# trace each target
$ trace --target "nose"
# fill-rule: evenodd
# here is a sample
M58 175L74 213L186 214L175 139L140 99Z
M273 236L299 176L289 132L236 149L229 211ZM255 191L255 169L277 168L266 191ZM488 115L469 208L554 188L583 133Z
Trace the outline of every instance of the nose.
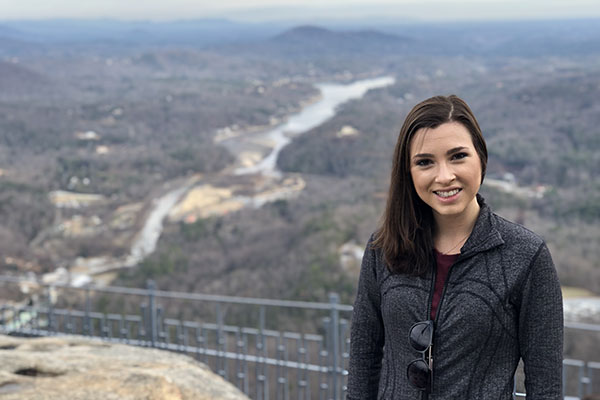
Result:
M451 166L450 166L446 163L440 163L437 172L435 182L441 184L446 185L450 183L454 180L455 180L455 175L453 170Z

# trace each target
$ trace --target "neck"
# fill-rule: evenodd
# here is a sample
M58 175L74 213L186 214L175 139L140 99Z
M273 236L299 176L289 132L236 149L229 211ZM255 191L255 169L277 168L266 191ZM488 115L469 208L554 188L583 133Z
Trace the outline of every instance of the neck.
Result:
M443 250L444 248L448 248L449 244L453 244L460 240L464 242L470 234L478 217L480 208L476 198L475 198L464 211L464 212L458 215L442 215L434 213L435 226L434 241L438 250Z

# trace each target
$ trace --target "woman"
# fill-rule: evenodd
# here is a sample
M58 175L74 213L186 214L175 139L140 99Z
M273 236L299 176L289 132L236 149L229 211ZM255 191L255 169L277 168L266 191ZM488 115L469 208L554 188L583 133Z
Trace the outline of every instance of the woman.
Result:
M380 227L370 239L364 254L353 315L347 398L351 400L378 399L512 399L514 373L521 358L524 363L527 399L562 399L561 386L563 322L561 290L550 254L543 240L532 232L493 213L478 193L486 171L487 149L478 124L467 104L456 96L436 96L422 102L414 107L405 119L395 149L387 204Z

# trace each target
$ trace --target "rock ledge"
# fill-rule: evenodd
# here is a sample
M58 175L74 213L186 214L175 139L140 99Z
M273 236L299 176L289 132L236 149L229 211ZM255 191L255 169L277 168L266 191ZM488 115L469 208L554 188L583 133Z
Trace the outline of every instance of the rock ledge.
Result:
M67 336L36 338L20 338L0 335L0 397L4 400L139 400L247 400L248 398L232 385L211 371L208 367L188 356L160 350L109 343L83 337Z

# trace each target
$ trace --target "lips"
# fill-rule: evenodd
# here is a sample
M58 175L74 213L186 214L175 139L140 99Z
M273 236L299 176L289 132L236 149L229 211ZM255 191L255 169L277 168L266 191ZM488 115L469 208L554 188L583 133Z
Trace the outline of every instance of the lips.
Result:
M460 188L456 188L448 190L441 191L443 190L434 191L435 194L440 197L445 198L449 198L459 193L462 189Z

